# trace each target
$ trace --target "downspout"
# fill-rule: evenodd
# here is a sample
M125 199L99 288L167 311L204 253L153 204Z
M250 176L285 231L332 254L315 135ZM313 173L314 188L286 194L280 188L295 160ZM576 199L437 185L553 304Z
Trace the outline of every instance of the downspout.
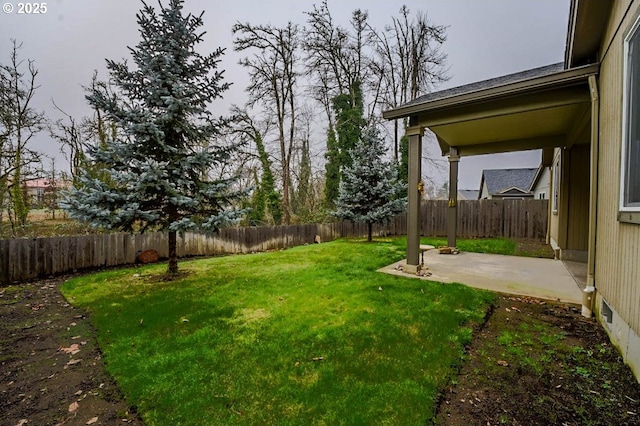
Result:
M591 100L591 142L590 165L590 189L589 212L589 232L588 251L587 274L587 285L583 293L583 298L582 315L586 317L591 317L594 309L596 285L595 280L597 218L598 178L599 132L599 97L597 80L595 74L588 77Z

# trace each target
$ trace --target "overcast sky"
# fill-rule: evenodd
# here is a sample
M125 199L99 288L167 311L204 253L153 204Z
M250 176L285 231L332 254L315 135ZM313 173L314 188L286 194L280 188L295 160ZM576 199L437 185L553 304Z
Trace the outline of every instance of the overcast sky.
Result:
M346 24L353 9L360 8L369 12L371 25L381 30L405 3L413 14L419 10L426 12L432 23L448 26L447 40L442 49L448 56L451 79L436 89L442 89L563 61L569 4L568 0L328 0L329 9L336 19ZM100 78L105 79L105 58L117 60L128 55L127 46L135 46L139 39L135 14L142 4L133 0L48 0L45 14L17 14L18 0L2 0L0 3L13 5L13 13L0 13L0 63L8 63L12 38L24 43L20 56L34 60L39 71L38 80L39 87L34 105L53 119L60 118L52 108L51 100L73 116L79 117L89 114L82 87L89 84L94 70L98 70ZM185 10L197 13L205 9L204 22L207 33L202 51L212 50L219 46L228 48L220 67L226 70L225 78L234 84L217 107L222 114L231 103L242 104L246 101L244 90L247 80L244 70L236 64L241 55L233 52L231 27L237 21L261 24L283 25L290 21L303 24L306 20L304 12L312 10L313 4L320 4L321 0L236 0L223 2L212 0L187 0ZM481 171L485 168L536 167L541 159L539 152L463 158L458 186L463 189L478 189ZM39 148L54 156L59 146L42 134L38 139ZM157 3L149 0L150 6Z

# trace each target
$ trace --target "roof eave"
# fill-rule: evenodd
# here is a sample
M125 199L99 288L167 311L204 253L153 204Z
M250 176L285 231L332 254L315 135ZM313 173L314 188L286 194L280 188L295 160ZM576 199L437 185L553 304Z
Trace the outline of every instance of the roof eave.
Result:
M599 61L598 52L603 35L606 30L608 19L613 5L613 1L593 0L572 0L570 5L566 44L565 53L565 68L568 69L590 63L596 63Z
M407 117L432 110L438 110L456 106L481 102L501 97L505 97L523 92L541 90L556 86L562 86L586 79L590 75L598 74L599 64L593 64L585 66L567 70L535 78L502 85L440 99L402 106L391 110L383 111L383 118L389 120Z

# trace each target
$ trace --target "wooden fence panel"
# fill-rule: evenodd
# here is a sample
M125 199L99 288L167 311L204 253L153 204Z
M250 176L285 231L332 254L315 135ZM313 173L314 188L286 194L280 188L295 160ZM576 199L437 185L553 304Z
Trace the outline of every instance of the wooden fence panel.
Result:
M0 240L0 283L9 283L14 280L12 280L12 275L9 270L9 248L10 240Z
M120 233L112 234L25 239L0 240L0 284L4 284L79 270L134 263L139 252L149 249L156 249L161 258L168 258L167 238L165 233L151 233L136 235ZM226 228L215 234L186 233L178 238L178 253L180 257L255 252L281 249L314 242L316 234L324 242L343 237L366 237L368 230L368 225L343 221L334 223L238 228ZM547 231L548 200L477 200L473 201L460 201L458 207L458 237L499 237L537 239L544 239ZM422 236L446 236L448 205L447 200L429 200L422 203L421 211ZM406 214L401 214L384 225L374 225L374 236L395 235L406 235Z

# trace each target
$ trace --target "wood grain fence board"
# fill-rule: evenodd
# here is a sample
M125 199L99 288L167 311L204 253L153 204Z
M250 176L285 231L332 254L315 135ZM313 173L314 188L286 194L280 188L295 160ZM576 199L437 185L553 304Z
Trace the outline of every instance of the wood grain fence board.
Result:
M29 258L28 263L28 269L25 274L28 279L32 279L37 278L38 251L37 248L37 238L28 240L28 254Z
M10 240L0 240L0 283L11 283L11 274L9 270L9 248Z

